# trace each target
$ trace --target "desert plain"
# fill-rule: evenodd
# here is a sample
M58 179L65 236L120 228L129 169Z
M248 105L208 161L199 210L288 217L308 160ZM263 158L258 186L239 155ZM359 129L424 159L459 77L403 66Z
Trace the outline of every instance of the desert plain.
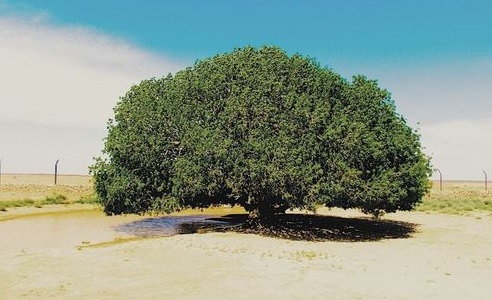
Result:
M392 213L383 216L382 222L393 222L409 229L409 234L383 236L371 239L329 240L320 242L298 241L229 232L213 232L152 237L138 236L119 230L127 224L163 216L105 216L98 205L82 203L7 208L0 212L0 299L285 299L490 299L492 294L492 215L488 208L492 195L491 191L484 191L480 183L458 182L447 182L441 191L436 183L422 205L417 211ZM3 176L0 188L0 202L65 193L69 203L77 197L86 197L91 185L90 177L61 177L58 186L53 186L51 177L31 178ZM356 230L360 220L368 220L368 217L355 210L348 210L319 208L317 215L346 221L348 230ZM218 215L242 212L237 208L218 208L209 210L180 212L181 215ZM452 199L466 204L457 208L448 202ZM479 210L469 206L471 200L480 202Z

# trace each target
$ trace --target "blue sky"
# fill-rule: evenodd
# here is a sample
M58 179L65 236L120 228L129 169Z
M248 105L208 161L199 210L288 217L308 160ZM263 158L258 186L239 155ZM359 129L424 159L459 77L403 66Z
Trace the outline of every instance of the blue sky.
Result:
M257 0L241 1L216 0L212 1L171 1L149 0L138 1L118 0L92 0L78 1L50 0L34 1L6 1L12 13L20 12L45 13L53 23L60 25L80 25L123 38L139 46L177 58L191 61L245 45L275 44L291 52L305 53L330 66L339 62L362 63L384 63L391 61L410 64L414 61L460 59L472 56L489 55L492 48L491 29L492 4L488 1L393 1L389 0L383 1L299 1L285 0L261 1Z
M85 173L94 156L99 155L105 133L105 123L118 99L132 85L145 78L164 75L193 64L196 60L247 45L277 45L289 52L310 56L348 78L358 73L376 79L392 93L398 109L413 127L419 128L426 153L433 157L433 163L447 179L481 179L483 168L492 174L492 137L492 1L388 1L291 1L222 1L95 0L73 1L58 0L0 1L0 74L0 124L4 137L0 142L0 157L4 157L3 166L4 172L50 173L54 158L60 158L60 171L67 173Z

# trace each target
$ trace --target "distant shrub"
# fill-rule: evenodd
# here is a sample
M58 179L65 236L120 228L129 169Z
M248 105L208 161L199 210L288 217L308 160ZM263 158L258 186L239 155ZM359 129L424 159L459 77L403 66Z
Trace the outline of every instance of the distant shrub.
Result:
M69 202L67 199L66 195L56 194L51 196L46 197L42 204L68 204Z

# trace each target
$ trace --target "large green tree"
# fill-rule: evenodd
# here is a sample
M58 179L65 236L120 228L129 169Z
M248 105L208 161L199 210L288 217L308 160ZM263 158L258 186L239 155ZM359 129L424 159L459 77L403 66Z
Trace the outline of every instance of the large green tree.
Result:
M247 47L197 62L194 66L163 78L146 80L131 88L116 106L114 119L109 122L103 158L98 159L91 169L95 179L95 188L107 214L138 213L153 211L169 212L184 208L224 204L241 205L248 210L252 221L267 221L290 208L313 209L320 204L330 207L355 208L377 215L383 212L412 209L428 190L429 161L422 152L418 135L397 112L389 93L374 82L358 75L349 81L311 59L298 55L289 56L281 49L274 47Z

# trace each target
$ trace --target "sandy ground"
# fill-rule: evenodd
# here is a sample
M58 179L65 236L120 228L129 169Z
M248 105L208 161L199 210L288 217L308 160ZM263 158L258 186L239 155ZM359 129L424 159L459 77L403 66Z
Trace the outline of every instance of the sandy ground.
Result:
M57 175L57 185L54 184L54 175L44 174L2 174L0 188L0 201L10 201L30 199L31 200L39 200L44 199L48 196L59 195L65 195L69 201L76 201L81 198L91 196L93 192L92 181L92 176L74 175Z
M160 238L120 241L128 238L114 231L114 226L142 217L106 217L94 209L85 213L67 212L54 213L62 218L70 214L75 221L62 229L50 210L44 214L25 217L15 216L0 222L0 299L255 299L490 299L492 292L492 216L468 217L418 213L414 212L391 214L384 218L420 224L411 238L384 240L373 242L307 242L291 241L234 233L218 233L183 235ZM347 217L359 217L358 212L333 210L322 213Z
M54 174L11 174L7 173L1 175L1 184L12 185L43 185L50 186L54 185L54 181L55 177ZM57 185L74 185L76 186L81 185L91 185L92 176L86 175L75 175L57 174Z

